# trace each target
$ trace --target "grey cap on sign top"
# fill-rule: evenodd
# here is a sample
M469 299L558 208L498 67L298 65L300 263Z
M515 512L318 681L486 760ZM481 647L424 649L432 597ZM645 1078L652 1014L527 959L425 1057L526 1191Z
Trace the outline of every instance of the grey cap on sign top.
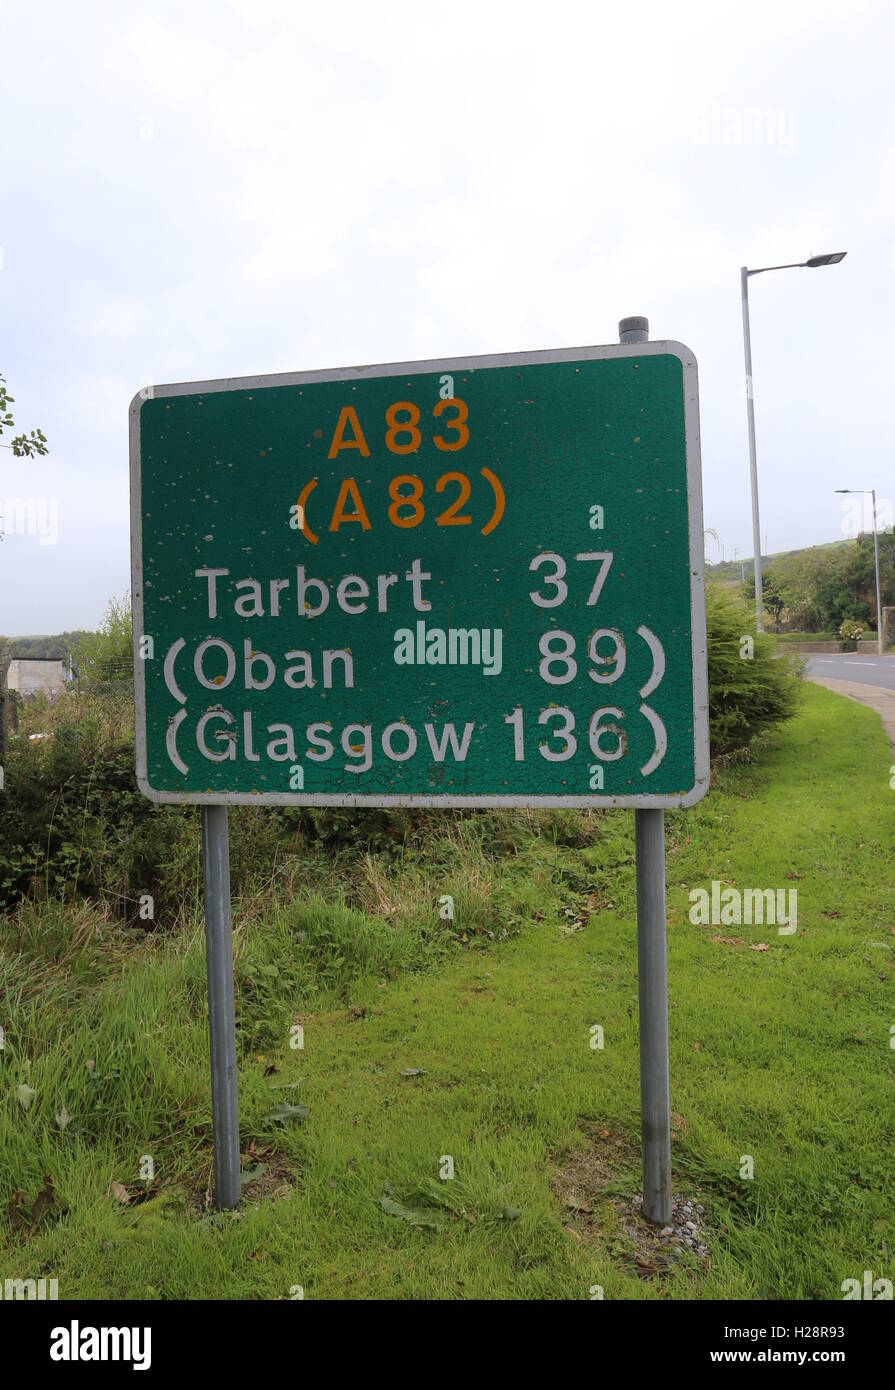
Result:
M644 316L630 316L619 321L618 330L620 339L623 334L631 332L644 332L648 334L649 328L649 319Z

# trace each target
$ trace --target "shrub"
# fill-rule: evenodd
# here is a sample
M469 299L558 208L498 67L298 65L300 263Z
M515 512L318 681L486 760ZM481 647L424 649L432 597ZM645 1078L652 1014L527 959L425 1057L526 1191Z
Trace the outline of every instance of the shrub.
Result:
M742 598L735 592L710 584L706 592L710 734L712 756L716 757L747 746L757 737L795 713L799 696L801 663L793 654L779 652L772 636L755 632L754 617Z
M864 629L864 625L858 620L851 618L846 618L841 624L839 628L839 635L843 640L852 650L856 650L858 641L863 637Z
M132 703L119 693L107 698L91 696L64 695L50 706L30 705L23 714L21 731L12 737L4 768L5 793L0 799L0 907L11 907L26 895L50 898L89 898L106 903L118 918L145 927L172 925L184 905L196 902L201 891L200 808L155 805L136 788ZM255 807L233 807L230 811L230 854L232 890L239 892L270 876L281 841L290 828L281 817ZM140 918L140 897L147 894L153 897L153 920ZM32 724L45 735L38 742L28 739Z

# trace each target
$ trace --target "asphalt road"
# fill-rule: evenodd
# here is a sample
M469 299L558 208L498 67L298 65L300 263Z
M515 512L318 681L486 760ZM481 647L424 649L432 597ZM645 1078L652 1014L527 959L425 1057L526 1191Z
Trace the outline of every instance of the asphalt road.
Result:
M849 680L870 685L878 685L895 691L895 656L874 657L866 654L848 653L834 655L806 654L807 669L811 674L837 680Z

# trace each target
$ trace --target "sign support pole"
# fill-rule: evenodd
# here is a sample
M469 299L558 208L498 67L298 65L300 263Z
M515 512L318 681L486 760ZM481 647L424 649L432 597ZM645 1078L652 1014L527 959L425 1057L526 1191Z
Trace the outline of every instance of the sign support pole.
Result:
M663 809L635 809L636 878L642 1151L643 1215L650 1223L668 1225L672 1217L666 917L664 819ZM649 341L648 319L633 316L619 322L619 342Z
M671 1185L669 1052L668 1031L664 811L660 809L635 810L640 1061L643 1189L643 1216L653 1224L670 1224L672 1208Z
M228 814L226 805L204 805L202 811L202 837L213 1122L215 1203L221 1209L232 1209L238 1204L241 1192L231 907L229 861Z

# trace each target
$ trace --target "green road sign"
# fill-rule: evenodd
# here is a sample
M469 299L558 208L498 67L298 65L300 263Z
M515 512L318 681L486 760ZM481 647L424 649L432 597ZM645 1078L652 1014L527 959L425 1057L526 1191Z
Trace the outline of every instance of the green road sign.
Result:
M692 352L676 343L654 342L325 371L146 388L130 405L132 546L138 784L155 801L327 804L559 805L682 806L701 799L709 780L697 374Z

